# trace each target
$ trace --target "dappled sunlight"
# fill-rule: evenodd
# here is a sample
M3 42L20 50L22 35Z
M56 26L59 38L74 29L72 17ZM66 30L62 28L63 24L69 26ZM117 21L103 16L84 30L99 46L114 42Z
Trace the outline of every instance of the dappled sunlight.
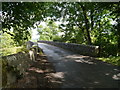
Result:
M64 78L64 74L66 73L62 72L57 72L55 73L51 73L46 76L47 78L51 78L51 81L54 82L61 82L61 84Z
M99 82L98 81L94 81L95 84L99 84Z
M120 73L119 73L115 75L114 74L112 78L115 80L120 80Z
M107 76L108 76L111 74L109 73L104 74Z
M120 70L115 68L114 71L118 71Z
M58 87L58 88L62 85L65 80L64 81L65 75L65 73L63 72L56 72L54 73L50 73L46 74L46 77L45 78L49 79L51 83L52 83L54 87Z
M96 64L93 62L87 61L83 59L79 59L81 60L75 60L75 62L80 63L92 64Z
M62 82L61 81L51 80L52 83L57 83L61 84Z
M65 2L51 2L50 4L47 2L42 3L40 2L31 3L21 2L2 2L2 10L0 11L2 28L4 28L0 32L1 43L0 44L1 49L0 50L0 54L5 62L5 66L2 69L2 66L4 63L0 62L0 70L5 70L3 76L6 85L14 79L14 74L16 79L22 78L24 81L19 83L23 87L28 84L33 88L48 87L52 87L51 83L62 83L67 87L72 88L77 87L78 88L84 87L101 88L105 87L110 88L118 88L117 84L120 79L120 70L118 69L120 65L120 44L119 21L120 21L119 16L119 7L118 3L91 2L93 0L87 0L90 1L85 3L83 2L72 2L68 0ZM118 0L110 0L113 1L118 2ZM84 0L75 0L78 1L86 1ZM51 78L51 82L48 79ZM2 73L0 72L0 77ZM50 86L47 84L50 83Z
M55 71L57 72L53 73L47 74L46 78L49 78L52 83L53 81L53 84L58 84L63 87L61 88L72 87L74 88L79 87L94 87L98 88L105 87L117 87L117 85L118 81L112 78L115 73L119 71L118 70L117 67L111 65L101 61L97 60L93 57L80 55L75 53L73 53L66 51L62 51L61 53L61 49L57 48L51 47L51 45L49 45L45 44L44 49L44 51L48 57L48 61L49 59L53 64L56 70ZM115 75L114 78L117 78ZM112 84L113 86L109 85ZM51 53L48 53L49 52Z
M92 60L91 59L89 56L77 55L73 55L75 54L71 55L65 56L65 58L74 60L75 62L80 63L93 64L97 64ZM67 59L66 61L68 61Z
M73 59L80 58L89 57L89 56L77 55L73 55L75 54L71 55L67 55L66 58L75 58Z
M28 69L29 71L33 71L39 73L44 73L44 71L43 70L38 68L33 67Z
M52 73L51 75L56 78L64 78L64 72L55 72L57 73Z

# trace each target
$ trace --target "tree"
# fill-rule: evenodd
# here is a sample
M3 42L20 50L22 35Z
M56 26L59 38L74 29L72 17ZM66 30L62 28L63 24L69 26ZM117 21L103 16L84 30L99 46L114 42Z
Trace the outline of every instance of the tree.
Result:
M58 33L61 31L58 29L58 27L55 22L48 20L46 22L46 26L39 25L37 30L40 36L40 38L38 39L43 40L48 40L48 41L52 40L53 42L54 39L59 37Z
M20 45L21 45L23 41L28 39L30 35L28 28L33 27L35 23L35 22L39 21L43 19L43 15L42 14L44 11L45 10L44 3L28 2L30 3L22 2L5 2L3 3L2 4L2 15L3 13L2 20L2 26L3 30L2 28L3 33L5 32L11 35L12 37L13 35L13 39ZM13 29L13 33L11 33L11 28Z
M119 48L120 46L120 39L119 20L120 16L119 13L120 7L119 3L110 2L106 3L100 2L99 3L95 2L89 3L91 2L60 2L40 3L36 3L30 2L32 3L3 3L3 32L6 32L12 35L16 41L22 42L24 40L30 35L26 35L29 34L28 29L36 24L40 24L38 23L43 20L44 22L49 17L51 21L58 21L62 22L60 26L59 26L61 30L64 34L61 37L62 41L65 42L77 43L86 44L91 44L100 46L101 55L107 56L112 55L116 55L116 50L119 54L120 50ZM46 38L46 40L53 40L54 35L57 31L55 29L53 24L48 23L48 27L44 28L43 28L38 32L40 33L42 38ZM12 26L13 30L13 35L9 32ZM111 24L111 22L116 22L116 24ZM115 48L114 50L113 52L113 48Z
M53 13L53 16L51 16L51 19L55 20L60 20L61 18L63 22L69 22L66 24L62 24L61 26L62 30L65 26L66 28L64 30L65 34L66 32L65 37L68 38L66 37L72 38L72 34L73 34L75 30L74 31L74 27L79 27L80 29L79 28L80 32L82 30L84 36L84 40L87 41L88 44L91 44L91 40L90 29L90 18L89 20L90 15L87 14L90 13L91 8L93 9L92 7L94 6L91 6L95 4L90 5L92 4L89 5L89 3L82 3L74 2L70 3L64 2L62 3L56 3L52 4L50 8L48 9L52 9L53 12L49 12L49 13ZM93 19L92 22L93 24ZM59 19L58 18L59 16ZM92 26L93 28L93 25Z
M8 35L10 34L4 33L0 35L0 43L1 41L0 45L0 49L5 48L14 47L15 45L14 41L12 41L14 40L10 38L13 36Z
M73 2L62 2L58 3L54 3L49 6L48 11L50 10L50 12L48 12L48 15L52 15L50 16L52 20L59 20L63 22L60 27L65 34L63 37L64 40L62 41L68 41L76 43L81 43L92 44L97 45L101 47L100 49L102 53L102 55L107 56L112 55L116 55L116 45L120 46L119 41L120 39L118 39L120 35L119 34L119 17L120 15L118 14L119 10L119 6L120 7L118 3L111 2L105 3L100 2L98 3ZM114 26L111 22L116 21L118 23ZM80 41L78 40L82 37L84 41ZM113 50L114 47L114 52ZM117 44L116 42L117 40ZM65 22L67 23L64 23Z

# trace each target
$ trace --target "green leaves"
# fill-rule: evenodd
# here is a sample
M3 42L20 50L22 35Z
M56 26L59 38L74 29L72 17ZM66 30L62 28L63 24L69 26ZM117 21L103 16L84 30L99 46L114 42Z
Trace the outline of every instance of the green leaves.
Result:
M47 22L46 20L46 25L45 26L41 25L39 25L37 30L40 36L39 40L49 40L47 41L53 40L59 37L58 33L61 31L58 29L58 25L56 25L56 23L52 21L48 20Z
M12 26L14 32L10 35L13 35L14 39L17 43L22 44L22 42L30 38L30 34L29 33L28 28L35 26L35 22L45 21L49 19L50 21L47 22L47 27L39 26L40 30L38 30L40 35L40 39L43 40L54 40L55 36L57 39L57 33L60 32L64 33L61 37L61 41L67 42L71 42L85 44L90 44L99 45L101 48L102 55L107 56L111 55L110 54L114 55L117 53L109 53L113 50L109 48L113 47L115 48L117 47L120 53L120 48L119 50L120 44L119 19L120 15L119 14L120 6L118 3L108 2L110 3L96 2L47 2L38 2L23 3L17 2L13 3L7 2L8 3L3 3L3 20L2 25L3 23L3 32L11 33L10 30ZM57 30L58 27L54 25L53 21L60 21L61 25L59 26L61 31ZM112 25L111 22L112 21L116 22L116 24ZM107 48L108 44L111 47Z
M100 3L91 2L93 3L79 2L68 2L70 3L64 2L65 3L60 2L62 3L56 3L52 4L50 8L49 9L53 12L49 12L51 13L53 17L55 17L59 18L58 21L60 18L63 23L61 24L60 27L65 34L62 36L63 40L63 41L70 42L83 43L90 44L91 41L93 43L91 44L99 45L101 48L102 55L104 55L109 56L110 54L114 55L116 54L116 50L114 53L110 53L112 49L109 48L113 47L116 48L117 44L116 42L119 42L120 38L119 40L116 39L120 36L118 32L118 25L116 26L113 26L111 23L112 20L117 20L117 19L119 16L118 11L120 7L120 4L111 2L107 3L98 2ZM112 46L108 48L107 47L108 45ZM65 23L63 22L67 22L68 23ZM116 27L116 29L114 28ZM116 35L117 33L117 37ZM113 44L114 42L114 46ZM75 27L77 28L74 28Z
M111 56L107 58L101 57L103 58L97 58L100 60L110 63L114 65L116 65L120 66L120 56Z
M20 45L21 45L23 41L28 39L30 35L28 31L28 28L33 27L34 27L34 23L38 21L42 20L42 13L45 12L41 10L44 10L44 3L40 2L42 3L28 2L30 3L16 2L5 2L3 3L2 4L2 9L3 19L2 24L3 32L6 32L3 30L7 30L7 32L10 31L11 28L13 28L14 36L14 40Z
M14 47L15 43L14 42L11 38L13 37L9 35L10 34L4 33L0 35L0 47L1 49L4 48Z

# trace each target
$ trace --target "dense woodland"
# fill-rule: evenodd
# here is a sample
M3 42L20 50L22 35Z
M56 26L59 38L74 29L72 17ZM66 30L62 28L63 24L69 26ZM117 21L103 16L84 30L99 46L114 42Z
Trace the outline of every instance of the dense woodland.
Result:
M102 57L119 56L120 54L120 3L116 2L117 3L111 2L28 2L5 2L3 3L2 4L2 28L3 28L1 33L2 33L1 37L5 37L4 34L9 34L12 39L12 41L9 40L10 44L20 46L18 45L23 45L26 41L30 40L31 36L31 29L34 28L38 28L39 36L40 34L40 39L38 40L49 40L63 42L74 43L92 45L96 45L100 47L100 51L99 56ZM41 21L42 22L46 22L48 24L45 26L40 25ZM7 41L6 38L1 38L4 42ZM58 25L55 24L56 21L61 23ZM62 35L57 34L62 32ZM5 43L0 43L3 44Z

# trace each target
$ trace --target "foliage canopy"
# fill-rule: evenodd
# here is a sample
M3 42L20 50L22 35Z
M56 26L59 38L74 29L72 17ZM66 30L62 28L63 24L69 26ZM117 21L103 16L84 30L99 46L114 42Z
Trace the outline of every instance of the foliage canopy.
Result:
M120 24L120 5L119 3L109 2L104 3L102 2L91 2L93 3L87 2L28 2L30 3L22 2L14 2L16 3L10 2L5 2L7 3L2 3L2 9L3 19L2 17L3 32L5 32L9 34L13 37L14 41L22 45L23 41L29 39L30 35L29 30L29 28L39 26L40 21L46 21L48 17L49 17L51 21L59 21L63 23L58 27L62 30L60 31L55 30L55 28L45 28L41 31L39 31L39 32L42 38L43 33L47 32L50 33L48 38L54 38L51 36L54 36L54 31L58 32L62 32L65 34L61 36L61 41L66 42L76 43L85 44L91 44L100 46L100 55L106 56L113 55L119 55L120 51ZM11 32L11 27L13 30L12 34Z

